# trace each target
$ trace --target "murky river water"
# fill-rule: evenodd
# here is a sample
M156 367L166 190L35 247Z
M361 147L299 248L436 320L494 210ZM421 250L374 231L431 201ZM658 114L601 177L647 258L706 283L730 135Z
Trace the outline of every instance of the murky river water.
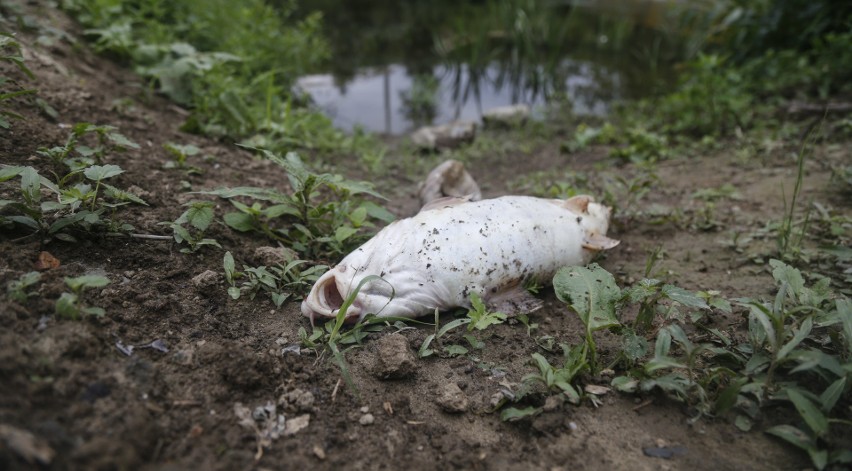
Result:
M617 100L645 95L671 81L671 73L665 65L675 52L663 40L661 2L597 2L593 10L573 2L525 0L450 1L319 0L308 9L322 11L333 54L332 66L328 73L302 77L297 83L343 130L359 126L370 131L399 135L423 124L442 124L456 119L477 121L483 112L493 107L523 103L538 109L551 100L567 102L576 114L605 114Z

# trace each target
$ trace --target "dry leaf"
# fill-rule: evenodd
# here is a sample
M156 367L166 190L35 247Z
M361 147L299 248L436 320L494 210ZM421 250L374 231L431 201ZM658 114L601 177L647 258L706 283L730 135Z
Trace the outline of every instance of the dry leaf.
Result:
M35 264L35 270L43 271L58 268L60 265L60 260L55 257L47 251L42 251L39 255L38 259Z

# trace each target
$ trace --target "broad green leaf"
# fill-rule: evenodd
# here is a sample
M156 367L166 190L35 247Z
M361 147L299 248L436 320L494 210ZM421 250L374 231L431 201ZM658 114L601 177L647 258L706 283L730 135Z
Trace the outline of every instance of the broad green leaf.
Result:
M671 347L671 333L666 329L661 329L658 333L657 338L655 343L655 347L654 354L655 358L662 358L667 357Z
M592 264L588 267L567 267L559 270L553 280L554 289L558 298L565 303L578 314L589 332L619 325L615 315L615 304L620 296L620 291L612 275L597 264Z
M357 228L362 226L366 220L368 215L367 210L363 205L353 211L348 217L353 226Z
M777 283L780 285L785 282L789 285L790 289L789 293L793 299L799 299L804 287L804 280L801 272L797 269L786 264L781 261L774 259L772 259L768 262L773 269L772 274Z
M83 173L89 179L95 181L111 178L124 172L125 171L116 165L109 164L107 165L94 165L85 169Z
M237 197L248 197L254 199L279 203L287 203L291 202L290 197L277 191L273 190L255 187L237 187L233 188L224 188L215 190L196 192L202 194L212 195L227 199Z
M20 174L24 171L25 167L17 166L9 166L7 167L0 167L0 182L3 182L12 179Z
M765 432L778 437L799 448L807 451L815 446L811 437L803 431L791 425L780 425L769 428Z
M55 306L55 311L58 316L63 318L76 319L80 315L76 305L78 297L74 294L65 292L61 294L59 299L57 299Z
M211 204L193 204L184 214L181 218L185 218L187 222L200 231L206 231L209 226L212 222L214 217L214 212Z
M622 350L632 364L643 358L648 353L649 347L648 341L643 337L638 335L631 329L627 329L622 336Z
M842 377L831 384L820 396L820 400L822 409L826 414L830 413L837 402L843 394L846 384L847 377Z
M638 283L625 291L625 294L631 303L638 303L654 295L660 291L661 281L654 279L643 279Z
M231 212L224 215L223 220L231 228L241 232L247 232L254 229L254 219L252 215L240 212Z
M453 345L448 345L445 349L446 353L452 356L457 356L464 355L468 353L468 349L463 346L455 344L451 344Z
M381 221L387 223L393 222L397 217L384 208L372 202L368 201L362 204L362 207L366 208L368 215Z
M735 425L740 431L747 432L751 430L753 426L753 420L746 415L740 414L735 418Z
M434 339L436 334L430 334L422 343L418 352L418 356L421 358L425 358L434 354L434 350L430 349L429 347Z
M702 298L687 290L673 285L664 285L662 288L663 295L672 300L689 307L703 309L709 309L707 302Z
M263 212L266 217L272 219L285 215L293 216L297 218L301 216L297 208L296 208L290 203L286 203L280 204L273 205L263 210Z
M349 226L341 226L336 229L334 238L338 242L343 242L352 236L357 233L357 229L353 228Z
M235 265L235 261L230 251L227 251L223 258L223 263L226 279L228 283L232 285L234 283Z
M449 322L439 329L437 336L439 338L441 337L449 331L458 327L462 325L468 324L472 320L468 318L462 318L460 319L456 319L450 322Z
M120 147L138 149L140 148L140 146L123 135L115 132L107 133L107 138L114 143Z
M105 311L103 308L97 307L84 307L82 310L83 313L89 315L93 315L97 317L102 317L105 315Z
M723 414L732 408L737 402L738 395L742 387L748 380L748 378L742 377L733 381L719 393L713 405L713 412L715 415L719 415Z
M521 409L511 407L507 408L502 411L500 416L502 421L508 421L510 422L520 420L527 417L531 417L539 414L543 409L531 406Z
M32 167L24 167L20 174L21 176L21 189L25 199L31 204L34 204L39 202L41 198L40 187L41 178L36 170Z
M849 354L852 355L852 302L847 298L840 299L837 299L835 303L838 317L840 318L843 334Z
M619 376L614 378L611 382L611 386L618 391L626 393L633 393L637 391L639 383L639 380L628 376Z
M794 389L788 389L787 394L789 398L794 405L799 414L815 434L819 437L824 436L828 430L828 421L821 411L807 398Z
M813 319L809 316L802 324L796 332L791 340L784 345L778 352L776 357L776 361L783 361L791 351L803 341L811 332L813 325Z
M768 314L769 311L762 305L756 302L750 304L749 321L749 329L751 332L754 328L755 338L761 340L761 344L767 340L771 342L775 342L775 330ZM773 345L774 350L780 346Z
M86 275L72 278L66 276L64 280L67 286L76 292L82 289L91 288L99 288L107 285L111 282L107 277L99 275Z
M241 292L241 291L239 287L238 287L233 286L228 288L227 292L231 298L235 300L240 298Z

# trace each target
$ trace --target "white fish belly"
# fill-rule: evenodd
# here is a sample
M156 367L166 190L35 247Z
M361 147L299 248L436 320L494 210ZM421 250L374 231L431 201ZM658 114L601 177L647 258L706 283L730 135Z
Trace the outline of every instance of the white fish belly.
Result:
M353 269L357 274L350 286L355 286L365 275L380 275L394 288L395 298L378 313L382 316L401 315L393 306L406 304L409 312L412 300L423 308L420 316L436 308L444 309L460 306L469 306L469 294L474 291L486 300L525 280L535 279L548 283L558 269L567 265L585 264L593 254L583 248L585 232L581 221L590 215L580 215L561 205L562 201L520 196L512 196L462 204L455 206L425 211L411 218L395 222L381 231L372 239L344 259L339 266Z

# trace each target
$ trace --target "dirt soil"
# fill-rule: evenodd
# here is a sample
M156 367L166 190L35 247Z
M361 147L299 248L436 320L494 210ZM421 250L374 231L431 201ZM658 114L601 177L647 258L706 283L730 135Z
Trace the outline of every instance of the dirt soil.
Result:
M759 431L772 423L772 413L750 433L741 432L726 418L690 421L688 408L661 395L625 396L610 391L595 405L571 406L551 397L547 411L533 419L507 423L490 409L494 394L534 370L528 359L539 349L519 322L491 327L482 334L486 347L473 357L415 359L399 379L382 379L382 356L389 349L418 348L431 328L413 325L392 338L394 327L372 336L346 356L361 398L344 386L338 367L308 351L284 351L298 342L298 328L311 326L292 300L276 310L268 298L230 300L222 271L222 250L212 248L186 255L171 241L96 236L77 243L39 241L22 233L0 234L0 286L33 269L41 251L49 251L62 265L43 272L36 296L23 304L0 299L0 430L7 426L32 433L46 463L29 462L6 441L0 440L0 469L19 469L374 469L673 470L772 470L809 468L806 455ZM36 80L29 80L6 65L1 72L33 87L59 114L54 120L26 98L15 109L24 116L0 135L0 163L33 166L47 175L50 166L35 151L63 143L71 125L81 121L114 125L142 148L109 155L107 160L126 169L112 184L137 191L151 206L133 206L121 212L137 233L169 234L158 222L175 220L187 201L200 197L186 191L245 185L286 188L286 176L278 169L229 144L178 131L187 113L159 96L131 71L92 53L78 37L79 28L55 10L30 9L41 30L26 29L17 34ZM689 215L699 203L689 196L697 189L733 184L743 197L717 204L711 231L668 222L659 225L635 218L618 218L610 235L623 242L599 262L625 285L642 278L649 252L661 245L665 255L654 271L687 289L718 289L728 298L773 295L773 283L766 269L729 247L733 232L754 232L782 214L781 184L792 189L796 168L787 146L746 162L729 152L703 158L673 159L658 165L659 183L641 204L645 207L683 208ZM532 149L467 163L488 196L507 194L519 174L571 170L594 176L606 163L604 150L594 149L567 156L560 153L556 142L541 142ZM102 273L112 284L87 294L89 304L105 308L107 315L75 321L54 318L54 302L65 289L63 277ZM256 461L256 434L240 425L234 408L240 404L252 410L270 403L293 422L309 420L307 427L273 440ZM545 308L530 317L540 326L533 336L549 335L572 344L582 339L582 325L549 290L542 291ZM844 158L836 148L826 147L807 166L804 197L844 206L828 189L829 164ZM381 192L394 196L388 208L404 217L417 209L413 174L370 178ZM260 265L254 250L274 244L258 236L245 236L217 223L209 232L243 264ZM192 176L162 167L170 159L162 145L168 142L196 144L209 159L193 161L204 173ZM742 312L715 313L714 327L734 334L742 325ZM409 161L408 168L427 169L442 157L398 153L389 158ZM645 456L643 447L681 447L672 459ZM115 344L142 346L159 338L169 352L146 347L126 356ZM603 357L614 354L614 341L605 334L600 335ZM36 41L47 27L58 31L50 42ZM584 384L609 385L610 376L587 378ZM454 404L435 402L455 389ZM221 217L229 203L220 200L217 214ZM213 278L195 278L209 269Z

